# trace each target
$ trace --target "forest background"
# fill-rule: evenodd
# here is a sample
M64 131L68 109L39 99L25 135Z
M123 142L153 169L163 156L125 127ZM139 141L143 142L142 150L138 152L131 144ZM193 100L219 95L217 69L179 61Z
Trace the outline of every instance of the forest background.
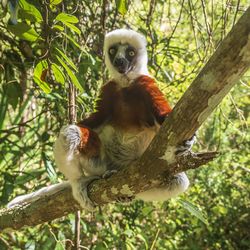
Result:
M94 110L94 104L100 88L108 76L103 63L102 47L105 33L114 29L124 27L136 30L147 36L150 73L156 78L159 86L173 107L223 39L249 5L248 1L224 0L136 1L63 1L59 0L11 1L1 1L0 19L0 206L4 207L15 196L36 190L44 186L55 183L64 179L55 166L52 151L53 144L61 127L68 122L68 96L70 83L77 87L77 116L79 120ZM198 140L193 151L220 150L220 155L216 160L204 167L187 172L192 184L188 192L178 198L162 203L145 203L139 200L128 205L118 204L100 207L96 213L81 212L81 246L85 249L248 249L250 244L249 227L250 218L249 211L249 172L249 94L250 72L247 72L198 132ZM72 214L32 228L25 228L19 231L0 232L0 249L71 249L74 241L75 216ZM201 219L192 209L198 209L202 215Z

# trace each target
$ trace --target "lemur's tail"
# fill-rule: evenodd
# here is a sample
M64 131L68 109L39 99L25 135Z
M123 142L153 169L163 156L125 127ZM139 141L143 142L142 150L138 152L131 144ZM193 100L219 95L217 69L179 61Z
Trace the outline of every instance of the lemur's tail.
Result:
M15 206L21 205L25 203L30 203L35 201L42 197L45 197L53 194L65 188L66 187L70 186L69 182L67 181L64 182L56 184L46 187L44 187L39 190L32 193L19 196L15 198L6 205L8 206L6 207L11 208Z

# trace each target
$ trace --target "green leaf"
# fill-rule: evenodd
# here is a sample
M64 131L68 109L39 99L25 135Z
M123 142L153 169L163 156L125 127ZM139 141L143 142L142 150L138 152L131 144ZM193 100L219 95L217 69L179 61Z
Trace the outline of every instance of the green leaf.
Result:
M3 203L7 203L9 198L13 192L14 188L14 185L10 183L6 182L4 182L4 184L2 186L1 194L2 194L0 198L0 199L2 202L0 204Z
M33 16L37 22L42 22L43 20L42 16L39 10L33 5L29 3L25 0L19 0L19 5L23 10L26 14Z
M83 92L83 89L77 78L70 68L67 66L59 56L56 56L57 59L64 68L66 71L68 75L72 81L73 84L82 92Z
M41 60L36 66L34 70L34 74L33 78L34 80L43 91L47 94L51 92L51 88L49 87L48 83L45 82L45 80L48 68L48 65L46 60Z
M50 0L50 4L53 5L57 5L61 3L63 1L61 0Z
M66 22L69 23L77 23L79 22L78 18L72 15L64 13L60 13L60 15L59 13L55 19L58 21L60 21L64 23Z
M188 201L187 200L179 199L180 202L185 209L189 211L189 212L200 220L207 225L208 225L208 221L207 220L200 210L195 205Z
M126 0L117 0L116 2L118 11L121 15L125 15L127 13L128 9L127 7L128 5Z
M21 120L25 111L29 105L30 104L30 100L31 100L33 96L32 95L28 95L26 99L22 103L18 110L18 113L14 119L13 124L17 124L20 123Z
M80 29L79 29L73 24L66 22L64 22L65 25L73 31L80 35L81 33Z
M76 71L78 71L74 64L65 54L66 53L63 53L60 49L56 48L57 52L62 56L67 63L69 65Z
M34 179L36 179L41 176L44 172L44 170L32 170L28 172L23 172L23 174L22 175L18 175L15 180L15 185L22 185Z
M154 208L151 206L147 206L142 208L142 213L144 216L148 216L153 210L154 212Z
M52 183L55 183L56 182L58 178L57 179L57 174L53 166L51 161L47 155L43 152L42 153L42 158L44 162L46 170L50 179Z
M56 29L62 31L64 30L64 27L60 25L53 25L53 27L51 28Z
M6 95L2 95L1 91L0 94L1 92L0 99L0 108L1 106L0 111L0 131L3 127L6 116L7 108L7 99ZM0 156L2 156L1 153Z
M25 40L31 41L32 42L36 41L39 37L39 34L29 25L25 23L18 23L15 25L8 25L7 28L10 31L15 35Z
M51 66L52 71L56 81L62 84L66 83L65 82L65 76L63 72L58 65L53 63Z
M23 99L23 95L22 90L20 84L16 81L12 82L10 82L6 84L3 85L4 94L7 96L7 99L9 103L12 107L15 110L18 104L19 100L21 100Z
M71 37L67 34L63 32L64 35L77 47L82 50L81 46L79 46L81 45L77 43L75 39Z

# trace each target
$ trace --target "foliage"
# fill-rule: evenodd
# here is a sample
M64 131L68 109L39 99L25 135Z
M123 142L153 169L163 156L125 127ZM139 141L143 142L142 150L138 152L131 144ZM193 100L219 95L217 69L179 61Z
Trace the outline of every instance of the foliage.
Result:
M146 36L148 41L149 62L150 72L155 77L171 103L175 104L218 45L247 7L247 1L192 1L126 1L120 0L112 2L103 1L19 0L16 9L11 8L10 1L3 1L0 11L0 73L0 205L5 206L7 202L17 195L33 191L63 178L58 172L53 161L52 146L60 127L68 122L67 113L68 103L67 96L70 82L78 89L77 104L78 120L93 110L98 90L107 76L102 63L102 49L104 33L118 27L128 27L138 30ZM249 109L249 86L250 78L249 71L200 130L195 150L220 150L221 156L207 167L189 172L192 185L189 191L181 197L164 203L145 203L138 201L128 205L110 205L99 209L98 213L92 214L83 212L81 221L82 231L81 245L93 249L247 249L250 243L249 234L249 144L248 121ZM74 215L69 216L34 228L27 228L17 232L0 232L0 249L71 249L74 233Z

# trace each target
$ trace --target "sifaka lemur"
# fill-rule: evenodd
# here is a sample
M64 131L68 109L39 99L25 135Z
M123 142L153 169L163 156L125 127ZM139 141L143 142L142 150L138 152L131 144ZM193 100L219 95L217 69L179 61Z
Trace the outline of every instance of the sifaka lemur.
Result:
M110 79L102 88L96 104L96 111L76 125L69 125L62 128L54 146L54 153L56 164L61 172L65 175L72 187L73 196L83 208L92 209L94 205L88 196L88 184L94 180L102 177L127 166L136 161L145 151L162 124L166 117L171 111L171 107L162 93L157 86L155 81L149 74L147 66L148 58L147 60L146 40L144 36L132 30L124 29L117 29L105 35L104 48L105 63L110 75ZM135 198L147 201L163 201L175 196L185 191L189 185L189 180L184 172L174 176L169 184L164 187L151 189L147 191L137 194ZM194 142L194 136L189 140L184 142L181 148L176 148L176 152L181 151L189 150ZM24 200L18 197L10 203L10 206ZM42 196L42 190L38 195ZM33 194L33 198L38 196ZM61 186L57 185L55 189Z

